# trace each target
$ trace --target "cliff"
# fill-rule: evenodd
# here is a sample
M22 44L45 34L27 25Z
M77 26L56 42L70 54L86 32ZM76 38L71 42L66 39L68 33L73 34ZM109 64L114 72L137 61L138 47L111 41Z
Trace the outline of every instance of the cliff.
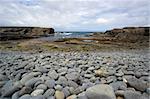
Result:
M98 33L94 33L94 37L97 37L103 40L110 40L117 41L132 42L145 41L149 41L149 36L150 30L149 32L150 28L150 27L125 27L123 28L116 28L111 30L107 30L107 31L103 33L99 33L98 35Z
M54 33L54 29L52 28L47 28L33 27L0 27L0 40L4 40L15 39L20 39L29 38L33 38L42 36L46 36L50 34L53 34Z

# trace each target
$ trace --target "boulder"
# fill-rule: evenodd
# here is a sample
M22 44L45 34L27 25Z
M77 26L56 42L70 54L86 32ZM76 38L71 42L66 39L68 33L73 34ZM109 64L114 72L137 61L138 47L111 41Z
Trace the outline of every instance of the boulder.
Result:
M104 84L98 84L100 85L96 85L87 89L86 91L86 95L88 98L89 99L116 99L116 97L112 87L108 85Z
M127 79L127 84L128 84L132 87L133 87L137 90L141 91L145 91L146 89L147 87L148 89L148 85L145 81L141 80L140 80L134 77Z

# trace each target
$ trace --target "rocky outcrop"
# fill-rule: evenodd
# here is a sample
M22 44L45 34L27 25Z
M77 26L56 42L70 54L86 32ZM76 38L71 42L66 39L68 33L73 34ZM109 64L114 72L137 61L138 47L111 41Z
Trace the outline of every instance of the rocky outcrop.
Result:
M43 36L48 36L46 35L53 34L54 33L54 29L52 28L47 28L33 27L0 27L0 40L3 40L16 39L31 38Z
M95 34L92 36L97 37L101 40L106 41L108 40L111 41L120 41L129 42L148 41L149 39L149 33L150 27L125 27L123 28L117 28L110 30L105 31L107 32L101 33L93 33Z
M133 42L137 41L141 40L139 41L148 40L150 27L124 27L126 28L119 29L115 29L107 31L104 33L110 36L114 37L115 40L124 41L135 41Z

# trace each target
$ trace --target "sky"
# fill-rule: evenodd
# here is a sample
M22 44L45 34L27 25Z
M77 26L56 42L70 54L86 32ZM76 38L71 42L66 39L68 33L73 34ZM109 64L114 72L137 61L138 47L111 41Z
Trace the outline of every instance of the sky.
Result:
M149 21L150 13L150 0L0 0L0 26L25 26L46 27L52 27L57 31L103 31L114 28L119 28L129 26L150 26L150 19Z

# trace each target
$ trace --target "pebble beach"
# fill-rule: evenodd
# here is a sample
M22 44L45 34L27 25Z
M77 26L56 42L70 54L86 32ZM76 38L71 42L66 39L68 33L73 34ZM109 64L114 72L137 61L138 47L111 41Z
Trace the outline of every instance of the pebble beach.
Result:
M60 52L38 53L33 54L29 53L7 52L1 52L0 55L0 99L148 99L150 94L150 89L149 84L150 86L149 80L150 82L149 73L150 70L149 65L149 55L147 51L135 51L128 51L120 52L122 51L110 52L83 52L85 53L77 52Z

